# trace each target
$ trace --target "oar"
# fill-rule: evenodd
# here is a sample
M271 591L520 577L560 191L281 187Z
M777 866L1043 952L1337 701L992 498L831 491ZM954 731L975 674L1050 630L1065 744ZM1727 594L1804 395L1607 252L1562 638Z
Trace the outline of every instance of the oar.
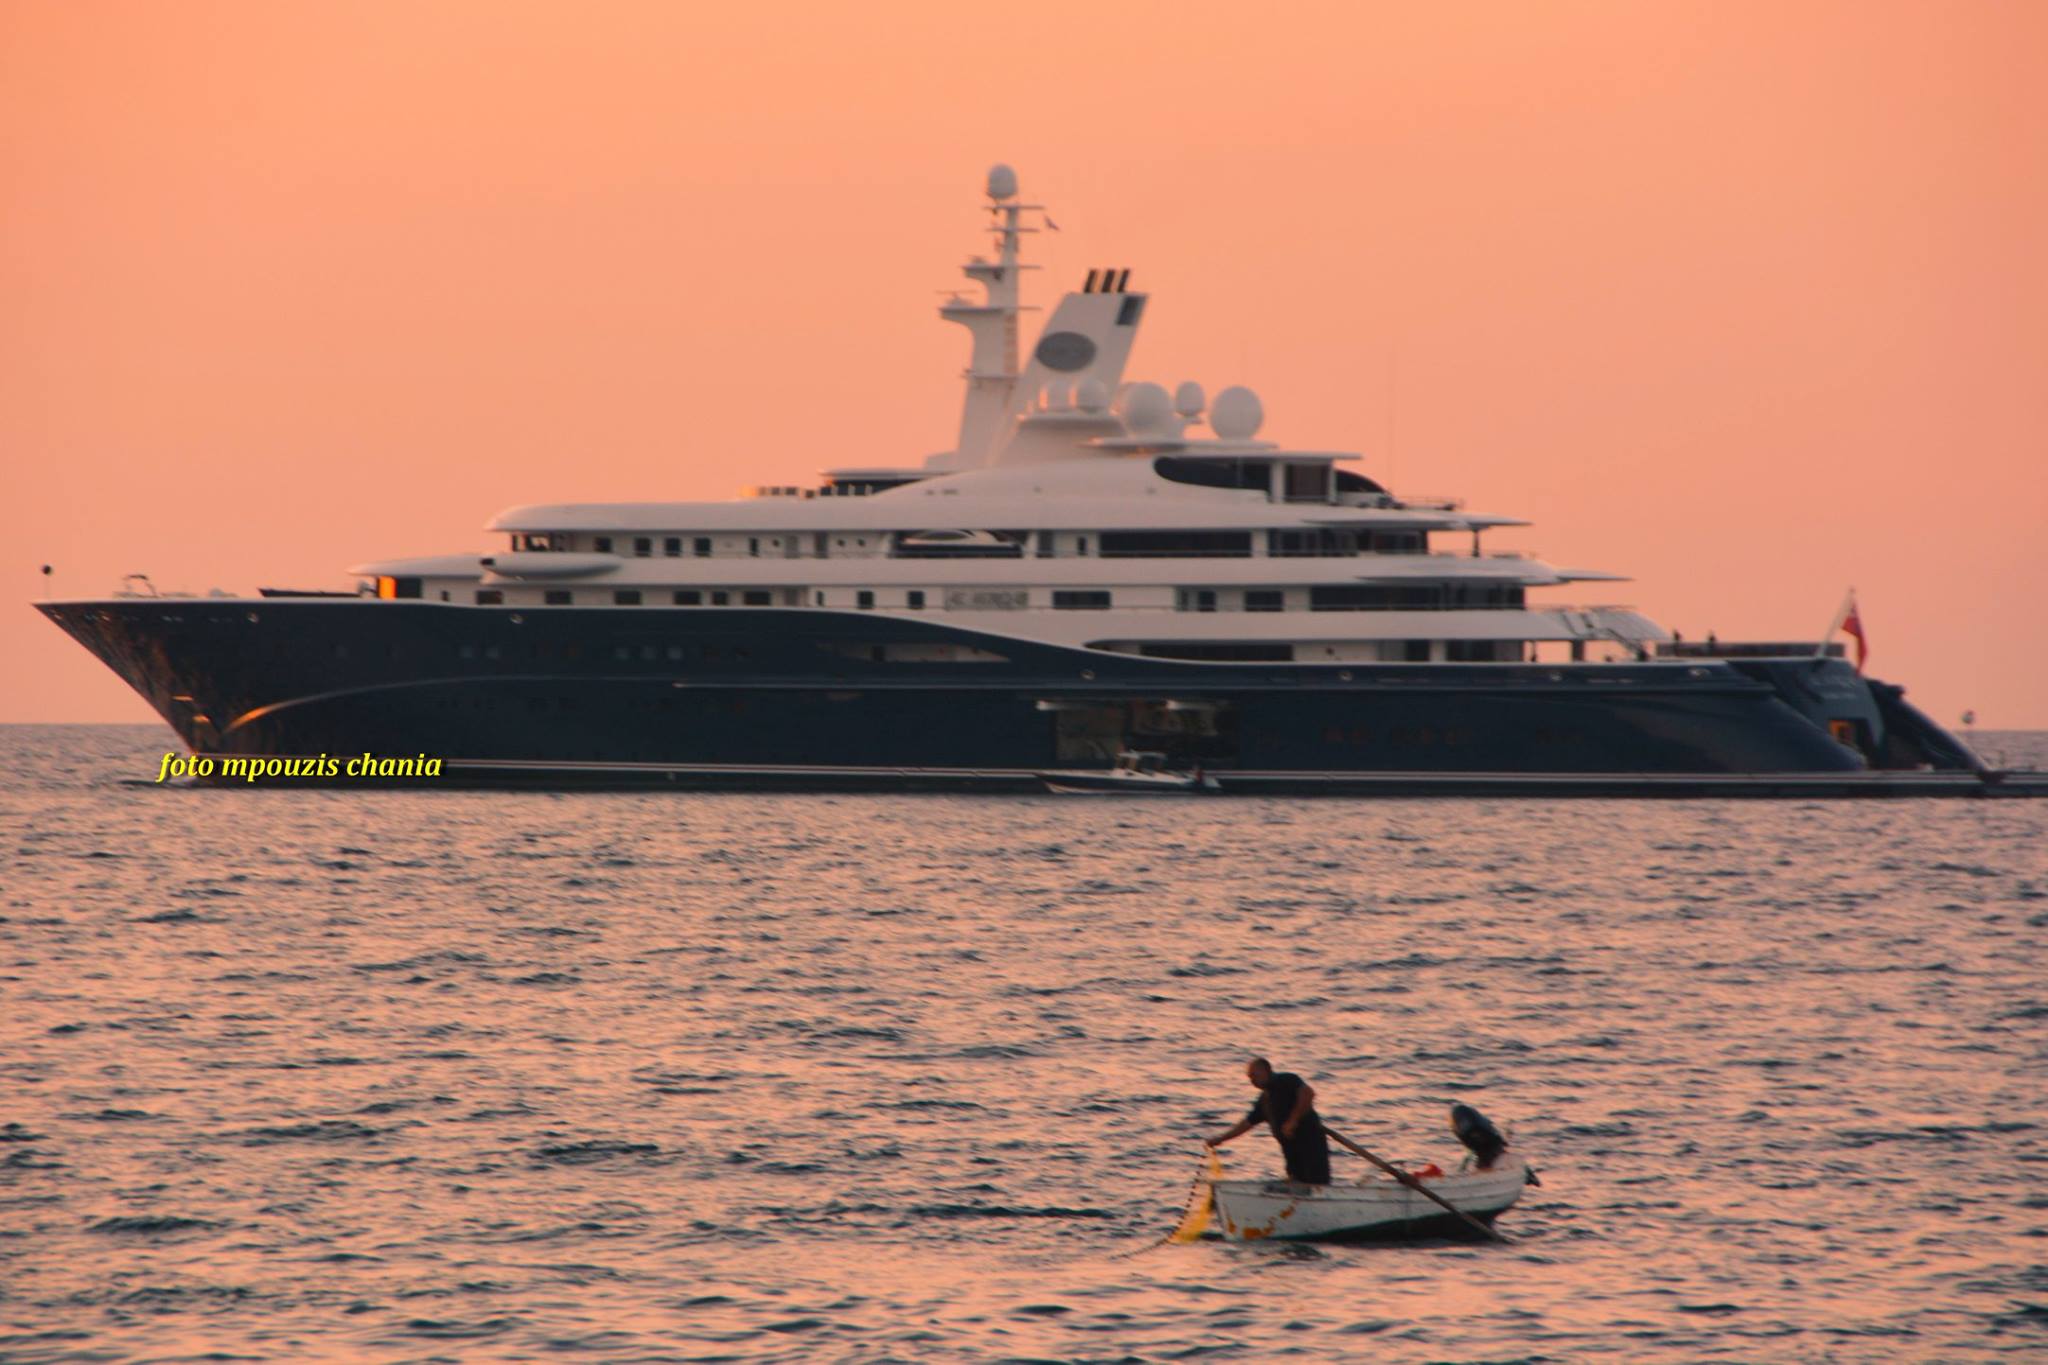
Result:
M1410 1174L1392 1165L1325 1126L1326 1135L1365 1159L1402 1184L1422 1194L1493 1240L1505 1243L1509 1240L1492 1227L1444 1199Z

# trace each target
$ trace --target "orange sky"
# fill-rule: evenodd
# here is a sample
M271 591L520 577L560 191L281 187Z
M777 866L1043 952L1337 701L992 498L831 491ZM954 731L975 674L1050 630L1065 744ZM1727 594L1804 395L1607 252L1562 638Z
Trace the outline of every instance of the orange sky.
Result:
M0 471L16 604L0 617L0 720L146 720L151 713L99 664L28 608L47 560L64 595L99 594L136 569L168 588L342 587L341 568L372 556L480 548L486 518L522 501L721 498L744 482L799 482L824 465L913 461L951 441L966 337L930 311L978 238L981 172L1008 159L1065 231L1039 240L1038 302L1094 264L1124 264L1154 297L1131 376L1257 386L1275 439L1365 452L1367 473L1537 523L1491 541L1638 580L1569 589L1568 600L1629 602L1693 636L1810 637L1853 582L1874 644L1872 666L1948 723L1969 705L1986 727L2048 727L2048 473L2048 4L2003 3L1020 4L43 3L0 0Z

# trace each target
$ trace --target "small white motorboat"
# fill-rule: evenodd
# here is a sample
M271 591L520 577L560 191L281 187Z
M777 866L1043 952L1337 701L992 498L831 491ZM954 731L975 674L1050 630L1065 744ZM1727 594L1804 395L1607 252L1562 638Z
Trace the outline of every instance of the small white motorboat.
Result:
M1464 1222L1421 1193L1389 1177L1377 1176L1349 1184L1310 1186L1275 1180L1206 1179L1213 1197L1214 1223L1225 1237L1240 1240L1338 1240L1471 1231ZM1494 1217L1517 1202L1532 1176L1527 1163L1510 1158L1489 1169L1420 1176L1426 1187L1458 1210L1489 1225Z
M1071 770L1038 772L1034 775L1052 792L1063 794L1194 794L1215 793L1222 789L1217 779L1203 772L1199 766L1189 771L1176 771L1166 767L1166 754L1154 751L1127 751L1118 754L1114 767L1108 770Z

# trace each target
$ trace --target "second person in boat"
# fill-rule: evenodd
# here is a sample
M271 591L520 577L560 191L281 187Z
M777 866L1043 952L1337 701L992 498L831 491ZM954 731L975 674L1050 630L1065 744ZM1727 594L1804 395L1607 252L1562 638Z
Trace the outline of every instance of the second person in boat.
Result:
M1330 1184L1330 1157L1328 1139L1314 1105L1314 1089L1294 1073L1276 1073L1266 1058L1256 1057L1248 1064L1246 1075L1261 1094L1245 1117L1231 1128L1204 1141L1213 1148L1229 1142L1265 1121L1282 1149L1288 1180L1299 1184L1324 1185Z

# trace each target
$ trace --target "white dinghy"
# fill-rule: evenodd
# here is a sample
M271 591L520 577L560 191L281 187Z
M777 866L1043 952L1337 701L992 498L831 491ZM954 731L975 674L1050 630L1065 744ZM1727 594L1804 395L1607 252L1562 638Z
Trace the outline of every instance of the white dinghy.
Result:
M1213 1198L1215 1221L1224 1236L1238 1240L1345 1240L1469 1230L1465 1222L1417 1190L1388 1177L1375 1176L1353 1183L1311 1187L1280 1180L1207 1179ZM1531 1177L1527 1164L1510 1158L1488 1169L1421 1177L1428 1190L1460 1212L1489 1225L1494 1217L1517 1202Z
M1167 768L1167 755L1154 751L1126 751L1120 753L1110 770L1075 770L1038 772L1034 775L1054 794L1206 794L1221 791L1221 783L1197 766L1185 772Z

